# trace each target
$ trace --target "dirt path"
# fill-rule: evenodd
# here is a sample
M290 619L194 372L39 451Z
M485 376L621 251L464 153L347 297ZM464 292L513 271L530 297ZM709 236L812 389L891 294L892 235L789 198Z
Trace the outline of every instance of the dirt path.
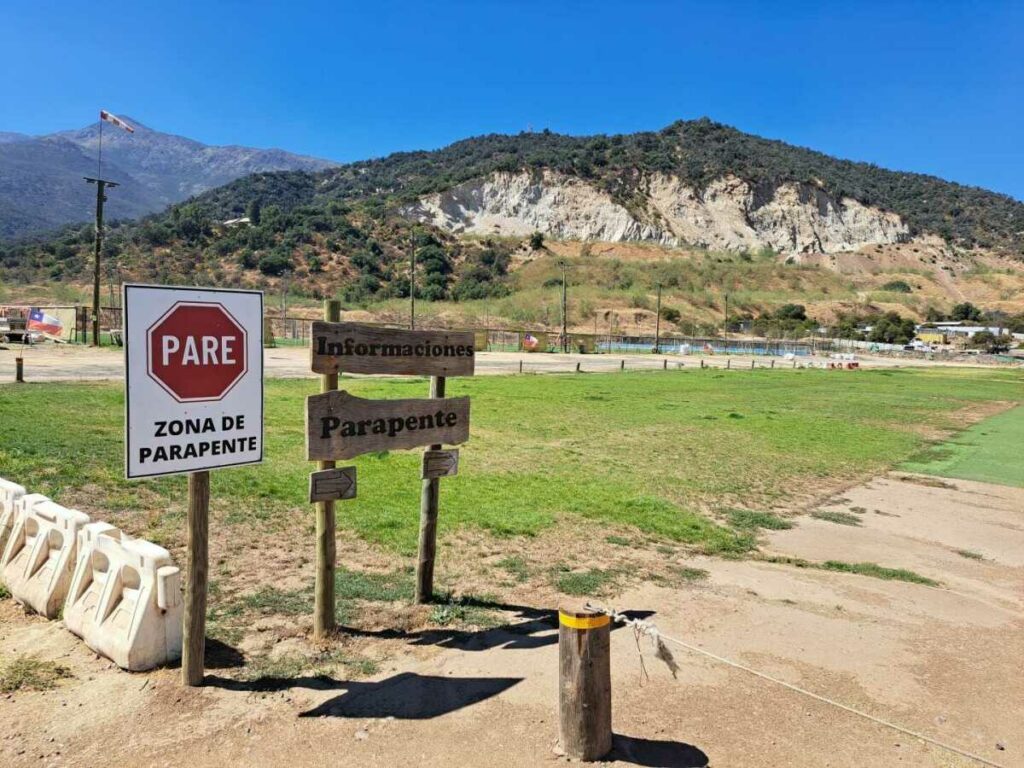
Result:
M830 558L908 568L942 583L937 587L767 562L681 557L678 562L710 571L709 579L680 590L653 583L636 584L614 600L618 608L649 611L662 631L795 684L981 754L1007 767L1024 763L1024 490L963 481L947 482L895 474L853 489L826 509L853 510L862 524L850 527L802 515L793 529L772 533L765 550L817 562ZM0 654L31 652L69 666L75 677L53 691L0 696L0 765L248 766L543 765L555 762L557 645L546 596L538 610L522 609L509 625L485 632L449 633L442 642L424 643L422 634L392 641L395 651L372 679L356 682L320 677L244 683L212 668L206 688L181 689L175 669L133 676L111 668L55 623L23 615L10 600L0 603ZM972 762L677 648L681 671L677 681L646 651L650 681L642 682L634 637L628 629L613 632L615 764L665 766L874 766L967 766ZM538 595L522 594L527 606Z

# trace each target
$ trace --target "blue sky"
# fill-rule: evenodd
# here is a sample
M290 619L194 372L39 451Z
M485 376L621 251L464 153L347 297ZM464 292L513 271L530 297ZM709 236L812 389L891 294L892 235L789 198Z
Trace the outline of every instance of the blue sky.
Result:
M780 3L600 2L342 2L195 2L3 0L0 4L0 130L40 133L85 125L101 107L209 143L274 147L346 161L407 149L438 147L470 135L544 128L574 134L625 132L660 128L678 118L710 117L746 131L897 169L923 172L1024 197L1024 2L800 2Z

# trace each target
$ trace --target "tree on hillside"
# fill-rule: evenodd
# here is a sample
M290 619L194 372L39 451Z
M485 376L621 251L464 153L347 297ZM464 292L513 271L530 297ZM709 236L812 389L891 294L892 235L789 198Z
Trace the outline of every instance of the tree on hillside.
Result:
M954 306L950 316L953 321L977 321L982 318L982 314L981 310L970 302L963 302Z
M259 226L261 220L262 204L262 200L259 196L250 201L247 207L246 214L249 219L252 226Z
M542 249L544 246L544 234L536 230L529 238L529 244L532 250L536 251Z
M873 323L872 329L868 336L868 341L895 344L907 344L914 338L916 331L916 323L910 318L904 318L895 312L889 312L878 317Z

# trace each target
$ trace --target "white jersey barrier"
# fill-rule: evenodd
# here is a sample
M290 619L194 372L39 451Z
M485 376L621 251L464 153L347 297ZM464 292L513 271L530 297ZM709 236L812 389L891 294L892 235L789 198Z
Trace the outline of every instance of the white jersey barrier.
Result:
M69 630L83 639L90 648L112 660L121 668L131 671L142 671L181 659L183 603L181 596L179 569L173 565L168 550L146 541L132 538L105 523L92 523L79 531L78 560L64 610L64 621Z
M0 536L3 540L0 549L0 583L7 583L3 572L7 557L7 550L11 543L13 532L18 528L19 522L23 520L27 510L31 509L37 504L51 501L48 497L42 494L30 494L26 493L13 502L13 507L6 518L6 532L0 531Z
M76 561L78 531L89 522L88 516L77 510L66 508L49 500L29 501L34 494L21 497L21 514L17 514L0 566L4 582L15 599L50 619L56 618L65 600Z
M1 558L14 523L16 507L20 509L20 502L26 493L24 487L4 479L0 477L0 558Z

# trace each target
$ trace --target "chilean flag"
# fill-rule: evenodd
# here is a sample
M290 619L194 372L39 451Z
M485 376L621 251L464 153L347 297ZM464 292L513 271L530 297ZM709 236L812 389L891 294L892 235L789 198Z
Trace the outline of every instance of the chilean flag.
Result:
M28 331L35 331L47 335L57 337L61 337L63 333L63 325L60 319L45 313L41 310L37 308L32 308L30 312L26 327Z
M111 113L105 110L100 110L100 119L104 121L109 122L125 130L130 133L134 133L134 128L122 119Z

